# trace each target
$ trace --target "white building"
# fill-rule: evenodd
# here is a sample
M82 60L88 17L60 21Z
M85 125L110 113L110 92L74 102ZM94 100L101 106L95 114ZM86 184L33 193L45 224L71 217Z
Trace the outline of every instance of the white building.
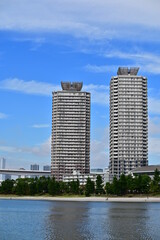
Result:
M104 174L103 172L99 173L82 174L81 173L77 171L73 171L73 173L71 174L67 174L63 175L63 182L68 182L75 181L79 180L80 184L81 185L85 185L87 182L88 177L93 181L96 183L97 176L100 175L102 178L103 183L104 181Z
M113 178L113 176L117 176L118 179L122 173L127 174L134 168L148 165L148 120L147 97L147 78L142 76L137 76L139 68L122 68L120 67L117 72L117 76L111 78L110 85L110 171L111 181Z
M110 181L109 174L109 168L107 166L104 170L104 184L105 184Z

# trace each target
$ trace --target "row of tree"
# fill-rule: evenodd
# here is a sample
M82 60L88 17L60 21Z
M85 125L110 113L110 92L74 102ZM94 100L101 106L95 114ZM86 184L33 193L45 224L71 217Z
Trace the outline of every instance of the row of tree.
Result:
M126 176L123 174L121 175L119 181L115 176L112 183L106 183L105 189L107 194L110 195L118 195L135 194L150 194L148 193L155 194L160 193L160 174L158 170L156 169L154 173L154 176L152 180L151 179L148 175L140 175L133 177L130 175Z
M55 180L55 178L46 177L34 178L23 178L25 179L20 178L15 180L7 180L3 181L0 187L0 194L7 194L26 195L38 195L49 194L53 196L56 195L62 195L69 194L74 195L74 194L78 195L79 194L81 195L86 194L84 195L89 196L92 194L97 193L95 194L100 194L104 193L103 184L103 182L101 176L97 176L96 185L89 177L85 186L80 186L79 180L66 183L67 182L59 182Z
M160 193L160 173L156 168L153 180L147 175L141 175L134 177L130 175L126 176L123 173L120 177L120 179L114 178L112 183L107 183L104 187L102 179L100 175L97 176L96 183L89 178L88 178L85 186L81 186L78 180L69 182L68 183L55 181L55 178L47 178L43 177L37 178L26 178L22 179L10 180L3 181L0 187L0 194L5 194L28 195L38 195L49 194L53 196L58 195L64 195L68 194L73 195L79 195L77 194L88 196L96 194L101 195L101 194L114 195L138 194Z

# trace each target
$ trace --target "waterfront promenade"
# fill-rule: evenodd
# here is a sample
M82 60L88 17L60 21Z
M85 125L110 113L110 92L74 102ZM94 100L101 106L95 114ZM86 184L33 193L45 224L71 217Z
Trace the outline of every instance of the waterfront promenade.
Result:
M0 199L21 200L34 200L57 201L67 201L84 202L160 202L160 197L107 197L70 197L54 197L38 196L34 197L36 196L0 196Z

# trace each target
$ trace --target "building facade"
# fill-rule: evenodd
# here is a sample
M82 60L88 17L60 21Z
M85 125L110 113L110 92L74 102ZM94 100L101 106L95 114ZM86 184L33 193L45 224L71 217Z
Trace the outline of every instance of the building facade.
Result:
M0 169L5 169L6 167L6 159L2 157L1 159L0 157ZM0 174L0 182L5 180L5 175L4 174Z
M51 166L49 165L44 165L43 167L43 171L51 171Z
M104 184L105 184L110 181L109 174L109 168L107 166L104 170Z
M136 168L132 170L130 174L134 177L136 176L143 175L148 175L153 181L155 172L157 169L160 173L160 165L148 165L150 166L145 166Z
M101 168L92 168L90 171L90 173L98 173L96 174L100 173L103 173L103 169Z
M134 168L148 165L148 115L147 92L147 77L137 76L139 68L119 68L116 76L111 78L110 85L110 167L109 165L110 173L111 181L115 175L118 179L123 172L126 175Z
M31 164L30 166L30 170L39 170L39 165L37 164Z
M63 174L71 174L75 171L78 171L82 174L88 174L90 171L90 93L81 91L82 87L82 83L72 82L61 82L62 91L53 92L52 105L52 127L51 150L51 175L55 177L57 181L63 180Z
M63 182L67 182L76 181L78 180L81 186L82 185L86 185L87 181L88 177L89 178L96 184L97 176L100 175L102 179L103 184L105 183L104 180L104 173L102 172L95 173L94 171L94 173L86 174L81 174L81 173L77 171L73 171L73 173L71 174L64 174L63 177Z

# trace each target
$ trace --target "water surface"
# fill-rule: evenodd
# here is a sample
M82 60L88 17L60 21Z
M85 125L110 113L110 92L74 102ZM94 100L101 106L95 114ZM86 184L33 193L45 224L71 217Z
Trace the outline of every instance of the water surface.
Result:
M113 240L139 240L147 239L160 240L160 203L126 203L92 202L64 202L42 201L18 200L0 200L0 240L26 240L30 239L37 240L93 240L91 239L102 240L106 239Z

